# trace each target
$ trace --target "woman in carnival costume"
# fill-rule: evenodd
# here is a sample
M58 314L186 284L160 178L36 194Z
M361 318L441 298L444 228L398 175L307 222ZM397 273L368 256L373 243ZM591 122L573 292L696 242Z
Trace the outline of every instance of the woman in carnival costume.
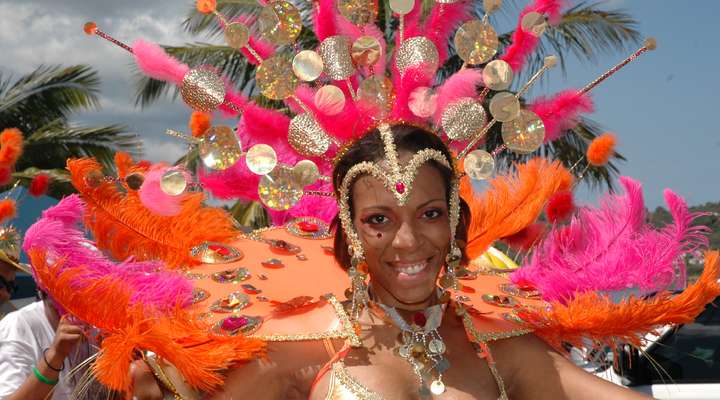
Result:
M174 132L197 146L205 167L196 183L185 168L134 162L122 153L116 157L118 177L106 177L93 159L69 160L68 167L80 196L65 198L27 232L24 247L30 256L35 276L64 310L101 331L101 348L94 361L93 375L110 388L143 398L160 398L162 391L177 398L300 398L323 399L436 398L635 398L641 396L586 374L561 355L566 346L641 344L645 334L663 325L688 322L719 294L717 252L706 253L706 269L698 281L674 297L666 291L684 280L683 254L708 243L683 200L669 190L665 195L675 223L660 230L645 225L641 186L629 178L620 179L626 194L610 196L599 208L570 209L560 201L575 186L570 172L558 163L535 158L492 180L485 194L474 194L470 180L490 177L498 151L530 152L556 138L593 107L588 94L597 84L655 45L651 39L633 55L581 90L569 90L521 109L519 98L555 60L551 57L515 95L505 91L536 45L546 22L559 16L559 1L535 0L522 12L512 44L496 60L497 36L485 19L474 19L469 2L436 3L423 21L421 3L390 2L390 8L400 20L393 57L387 56L385 39L373 23L377 5L356 6L320 0L314 7L314 27L321 46L287 58L272 47L292 43L302 28L296 8L280 0L264 7L257 31L252 17L225 18L211 1L198 1L198 10L216 15L229 43L258 65L256 83L265 97L285 101L295 117L264 108L226 86L214 70L186 66L145 41L125 46L89 22L85 32L109 39L132 53L141 70L150 77L178 84L184 100L196 111L242 115L237 129L209 125L209 118L195 114L190 137ZM220 197L260 200L271 210L275 226L249 233L241 233L223 210L204 206L198 186ZM489 246L498 239L520 236L533 251L520 269L489 272L477 263L486 258L496 263L504 256ZM467 66L434 88L435 73L447 58L448 38L455 31L455 48ZM497 122L502 123L503 145L491 154L474 148ZM602 137L591 145L587 158L602 165L613 152L613 138ZM546 233L535 228L543 209L552 222ZM611 296L629 288L637 291L613 303ZM94 236L91 243L78 227L80 220ZM389 60L391 79L385 78L385 60ZM483 103L492 94L488 117ZM487 13L498 5L486 2Z

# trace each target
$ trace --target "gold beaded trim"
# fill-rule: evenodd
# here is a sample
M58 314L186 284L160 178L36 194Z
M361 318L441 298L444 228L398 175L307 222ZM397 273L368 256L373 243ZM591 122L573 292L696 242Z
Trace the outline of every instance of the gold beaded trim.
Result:
M331 376L328 393L326 399L334 399L334 392L336 387L345 389L351 392L356 398L366 400L381 400L384 398L378 394L373 392L357 381L350 375L342 361L334 362L332 366Z
M477 343L487 342L521 336L532 332L534 330L528 329L518 329L506 331L494 332L482 332L478 330L473 322L471 317L467 312L463 312L462 315L463 322L467 331L472 335L472 339Z

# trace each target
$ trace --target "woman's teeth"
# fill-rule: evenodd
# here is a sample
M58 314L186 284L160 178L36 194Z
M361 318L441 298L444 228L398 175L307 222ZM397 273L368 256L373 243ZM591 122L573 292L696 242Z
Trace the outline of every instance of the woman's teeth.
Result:
M421 263L416 263L407 265L398 266L397 270L400 274L401 273L408 275L413 275L417 274L421 272L426 268L427 264L427 262L423 262Z

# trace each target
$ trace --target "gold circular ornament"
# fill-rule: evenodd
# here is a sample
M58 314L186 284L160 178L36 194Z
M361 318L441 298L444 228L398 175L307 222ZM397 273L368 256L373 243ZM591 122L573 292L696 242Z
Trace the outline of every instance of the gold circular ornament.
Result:
M402 75L410 67L421 64L425 64L428 71L433 72L438 68L439 60L439 53L434 43L427 38L422 36L417 36L405 40L401 45L397 52L396 59L396 66Z
M511 67L506 61L500 59L491 61L485 65L482 72L483 82L486 87L492 90L497 91L506 90L511 84L514 78L514 73Z
M409 97L408 106L411 112L415 115L422 118L428 118L434 114L437 108L437 95L431 88L423 86L417 88L412 91Z
M495 168L495 161L491 154L484 150L474 150L465 156L463 163L465 173L473 180L485 180L492 176Z
M125 178L125 182L129 189L133 190L134 191L140 190L141 187L144 182L144 175L136 172L137 173L132 173L127 175Z
M286 1L275 1L263 8L258 17L258 21L262 37L274 44L279 46L293 43L300 34L302 27L302 22L300 13L292 4Z
M392 11L400 15L405 15L411 12L415 5L415 0L389 0L389 6Z
M483 0L483 7L484 11L486 14L490 14L500 9L502 5L502 0Z
M260 200L268 207L274 210L285 211L295 205L303 197L303 189L295 183L294 174L290 168L283 166L278 166L270 173L262 177L258 186L258 192Z
M327 134L317 121L309 114L305 113L297 115L291 120L288 132L288 140L292 147L299 153L305 156L319 156L325 153L328 149L330 144L330 140Z
M214 72L210 70L202 68L192 69L185 75L180 89L181 95L185 103L192 108L197 111L209 113L213 111L224 102L225 95L226 93L224 83L220 77Z
M247 27L243 24L239 22L234 22L227 25L224 32L225 40L228 46L234 49L239 49L244 48L248 44L249 38L249 32Z
M482 64L488 61L496 54L499 42L497 34L491 26L477 19L473 19L466 22L457 30L454 41L458 56L465 62L472 65Z
M246 164L249 170L255 174L260 175L265 175L271 172L277 166L277 157L276 153L272 147L266 144L258 144L251 147L248 151L245 158Z
M544 123L534 112L522 109L517 118L509 122L503 123L501 129L503 141L507 148L518 153L525 154L531 153L539 148L544 141L545 133Z
M379 60L381 53L381 44L375 37L369 36L361 36L353 42L351 49L351 57L355 64L355 65L366 66L374 65Z
M198 147L199 154L203 164L209 168L219 170L224 170L230 167L236 163L242 155L241 145L238 138L233 129L227 126L222 125L218 126L214 126L205 134Z
M432 382L430 386L430 390L433 395L440 395L444 393L446 389L446 388L442 380L438 379Z
M314 162L306 159L298 161L292 170L295 177L295 181L302 187L310 185L316 182L320 178L320 174L318 166Z
M288 73L292 67L291 63L287 58L282 55L277 55L263 61L256 71L256 82L262 93L265 97L275 100L283 100L292 95L299 84L297 76Z
M337 0L336 5L340 14L353 24L360 27L368 24L374 20L376 15L376 10L374 0Z
M454 102L446 108L441 117L441 124L448 137L452 140L462 140L469 139L474 134L481 130L485 124L487 119L485 110L479 102L472 98L466 97Z
M325 71L330 78L334 80L343 80L348 78L354 73L354 68L350 52L349 38L345 36L338 35L331 36L322 41L319 47L319 53L325 66Z
M518 117L520 110L520 105L519 101L515 95L509 92L503 92L495 94L489 104L489 110L494 119L501 122L507 122L513 120Z
M380 118L384 118L390 110L393 96L393 89L392 82L387 77L374 75L364 80L360 85L358 89L358 99L372 105L377 108Z
M538 37L542 35L547 27L547 23L545 18L542 14L533 11L526 14L521 20L521 28L526 32Z
M292 68L296 77L303 81L310 82L315 80L322 74L324 66L322 59L318 53L312 50L303 50L296 54L292 62Z
M326 115L337 115L345 108L346 100L345 95L341 89L334 85L329 84L320 88L315 94L314 101L316 108Z
M184 193L187 188L188 184L186 177L184 173L176 169L172 169L165 172L162 176L160 182L160 187L163 192L168 195L173 196L178 196Z

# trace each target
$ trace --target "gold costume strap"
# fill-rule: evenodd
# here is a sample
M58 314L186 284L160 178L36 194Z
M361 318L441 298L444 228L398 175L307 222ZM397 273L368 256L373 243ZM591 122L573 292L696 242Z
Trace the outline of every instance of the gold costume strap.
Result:
M486 361L488 365L489 369L495 380L499 390L500 396L498 400L509 400L505 389L504 381L502 377L496 367L496 363L493 357L489 347L486 342L480 342L479 345Z

